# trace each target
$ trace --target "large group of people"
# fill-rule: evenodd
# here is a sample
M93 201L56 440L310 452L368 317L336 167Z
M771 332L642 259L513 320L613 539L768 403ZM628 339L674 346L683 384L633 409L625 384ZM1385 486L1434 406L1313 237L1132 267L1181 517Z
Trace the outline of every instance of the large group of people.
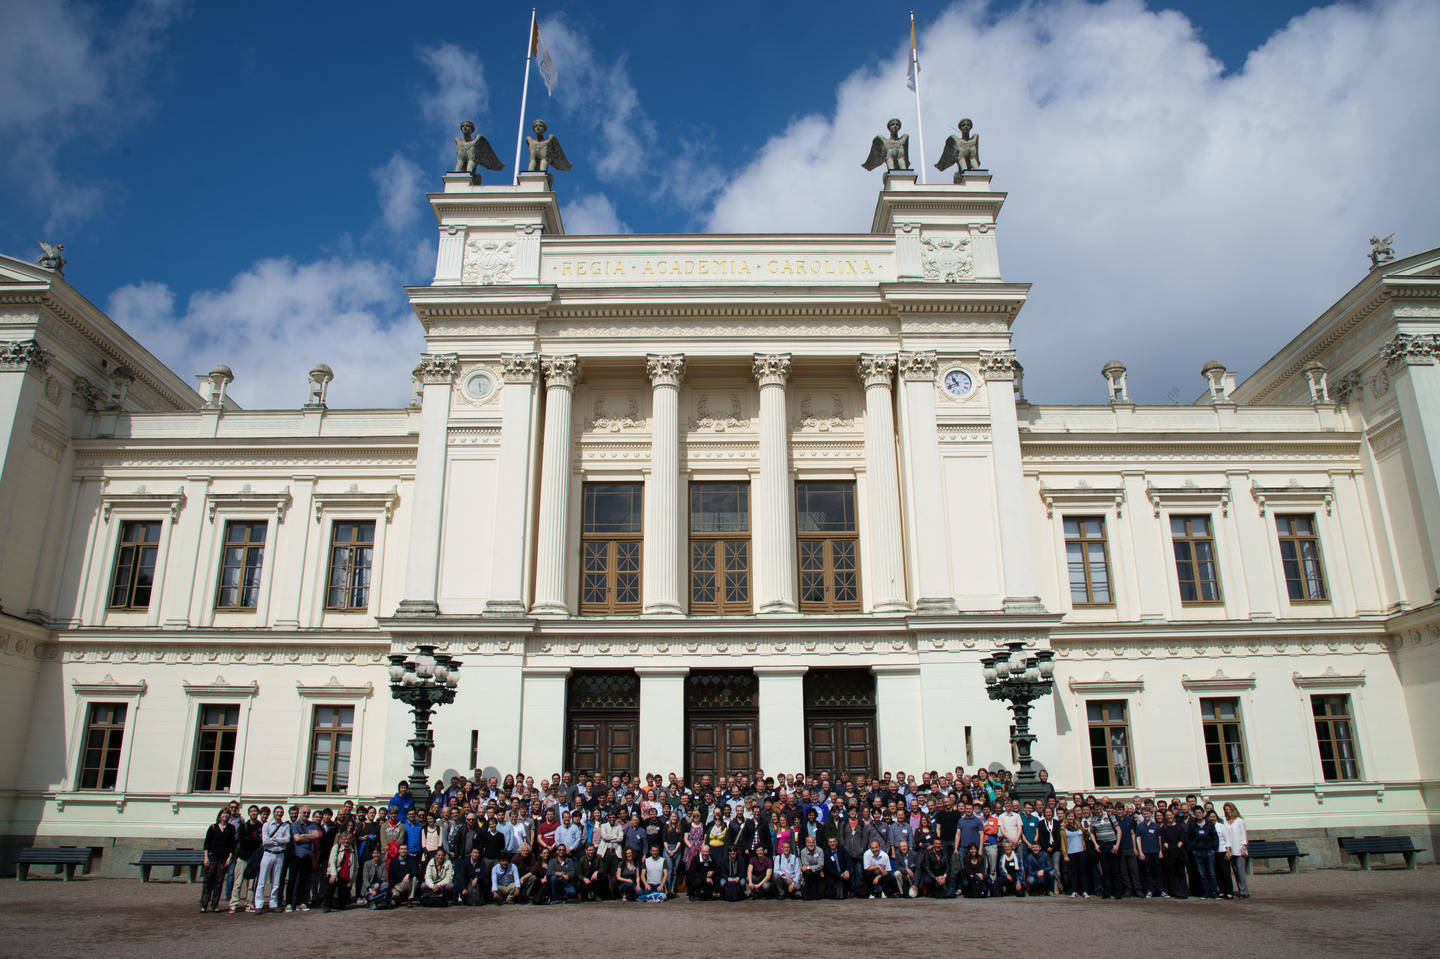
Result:
M403 780L389 802L314 809L301 804L247 807L235 800L220 810L205 837L201 911L265 913L337 909L594 901L722 900L1046 896L1111 899L1248 898L1246 824L1232 802L1219 809L1197 797L1125 799L1058 793L1041 773L1043 794L1023 801L1012 797L1010 773L956 768L953 773L871 776L737 775L688 783L678 775L637 777L558 774L539 780L523 775L438 781L424 804L418 804Z

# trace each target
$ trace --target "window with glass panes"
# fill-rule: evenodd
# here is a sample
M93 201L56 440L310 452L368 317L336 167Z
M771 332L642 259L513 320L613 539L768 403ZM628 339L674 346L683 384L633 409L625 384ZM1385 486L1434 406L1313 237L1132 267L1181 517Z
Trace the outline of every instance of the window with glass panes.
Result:
M148 609L155 580L155 567L162 523L158 521L128 521L122 523L108 605L113 609Z
M1359 780L1359 772L1349 694L1333 695L1312 695L1312 708L1323 778L1326 782Z
M202 705L199 710L199 721L191 789L195 792L223 792L229 790L232 779L240 710L238 705Z
M1105 537L1105 522L1103 517L1066 517L1063 522L1068 572L1072 601L1074 606L1108 605L1114 604L1108 568L1108 549Z
M336 520L333 524L327 589L326 608L336 610L365 610L369 605L374 546L375 521Z
M1126 701L1087 701L1087 715L1094 786L1098 788L1131 787L1134 783Z
M799 567L799 606L801 612L855 612L860 610L858 555L858 530L855 505L855 487L853 482L796 482L796 507Z
M347 791L353 730L354 706L323 705L314 707L309 768L309 791L314 794L327 793L341 793Z
M1213 527L1210 516L1171 516L1170 522L1181 602L1185 604L1221 603L1218 567L1216 560Z
M127 708L125 703L91 703L87 710L85 734L82 749L78 782L81 789L111 790L116 787L122 748Z
M749 613L752 609L750 589L750 526L749 485L745 483L692 483L689 488L690 512L690 612L695 613Z
M1243 784L1248 782L1243 731L1240 715L1240 706L1238 698L1205 698L1201 700L1202 726L1211 785Z
M580 611L582 615L621 614L639 612L641 607L641 564L643 525L643 485L639 483L586 483L582 491L582 555Z
M1301 515L1276 515L1276 522L1283 570L1289 597L1292 602L1323 601L1327 599L1315 521L1313 514Z
M231 521L226 523L216 601L216 609L255 609L258 603L259 586L268 524L264 521Z

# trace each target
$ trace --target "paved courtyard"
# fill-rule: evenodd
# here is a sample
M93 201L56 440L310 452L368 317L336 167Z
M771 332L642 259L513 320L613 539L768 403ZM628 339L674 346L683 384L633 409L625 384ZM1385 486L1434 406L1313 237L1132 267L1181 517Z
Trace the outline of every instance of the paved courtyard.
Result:
M118 880L0 882L0 955L63 957L172 957L482 955L499 958L646 955L711 957L939 957L952 955L1106 957L1126 956L1405 957L1433 957L1440 953L1440 867L1409 871L1319 871L1254 877L1249 902L1073 902L1067 899L928 902L692 904L679 899L662 905L620 904L423 909L259 916L198 913L198 886Z

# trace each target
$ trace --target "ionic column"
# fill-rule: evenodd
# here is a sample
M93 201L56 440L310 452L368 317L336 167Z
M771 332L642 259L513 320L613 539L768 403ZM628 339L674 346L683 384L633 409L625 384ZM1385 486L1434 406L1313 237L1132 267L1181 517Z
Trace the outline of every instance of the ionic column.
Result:
M679 443L678 400L679 386L684 374L684 357L679 355L651 355L647 356L647 373L652 383L652 429L651 480L645 502L646 512L644 531L645 595L644 613L682 615L680 599L681 537L679 525Z
M865 390L865 448L868 467L868 494L870 541L872 607L875 613L908 609L902 549L899 485L891 388L896 358L888 354L861 354L857 371Z
M540 362L537 354L503 354L502 358L501 427L496 482L491 583L485 609L487 615L523 615L526 608L524 597L525 548L530 524L531 493L529 484L533 444L534 383L539 374Z
M570 615L565 589L569 509L567 499L571 467L571 432L573 389L580 373L577 356L542 356L541 361L546 387L546 402L542 453L540 510L536 554L535 596L531 612L542 615Z
M1033 558L1026 517L1024 486L1013 383L1016 365L1014 350L980 351L980 374L986 379L992 431L992 458L1004 577L1004 606L1008 609L1033 609L1042 607L1035 581Z
M949 612L955 609L948 542L948 527L940 462L934 398L938 361L934 351L902 352L897 356L900 374L904 382L904 408L906 455L915 547L914 565L917 576L915 609L925 612Z
M410 514L410 529L403 598L396 611L396 616L434 616L438 614L437 585L449 413L453 381L458 363L456 354L423 354L413 376L422 384L422 410Z
M760 395L759 494L755 499L757 520L753 531L759 559L758 613L796 613L796 551L792 488L788 458L788 435L785 387L791 368L790 354L755 354L753 360Z

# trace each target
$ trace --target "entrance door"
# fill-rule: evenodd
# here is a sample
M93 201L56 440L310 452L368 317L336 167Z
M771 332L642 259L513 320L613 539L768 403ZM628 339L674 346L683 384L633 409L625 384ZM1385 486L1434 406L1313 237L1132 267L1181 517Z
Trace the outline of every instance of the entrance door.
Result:
M607 776L638 773L639 688L638 677L632 672L578 671L570 675L567 686L567 770L573 773L597 773Z
M695 672L687 676L687 778L692 782L706 775L717 778L743 772L752 773L758 764L758 693L754 673L747 671L730 672Z
M804 688L807 755L807 771L813 774L828 772L834 777L842 774L874 776L877 772L874 678L866 668L807 671Z

